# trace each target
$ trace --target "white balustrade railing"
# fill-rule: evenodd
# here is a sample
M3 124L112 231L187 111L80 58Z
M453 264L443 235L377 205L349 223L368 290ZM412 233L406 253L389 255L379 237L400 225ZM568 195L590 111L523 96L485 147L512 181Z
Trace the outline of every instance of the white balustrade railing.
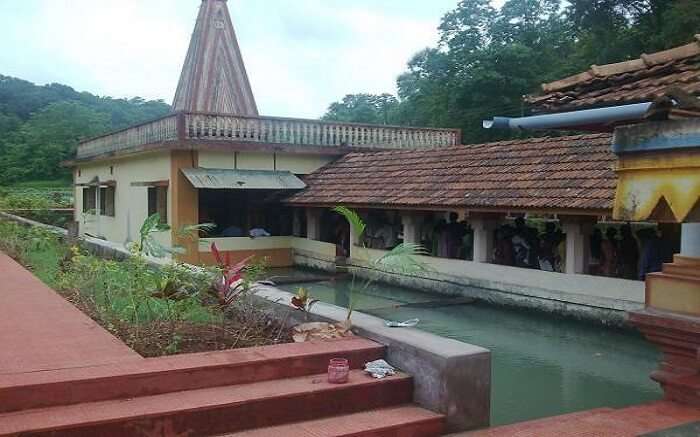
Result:
M343 123L310 120L267 117L250 117L222 114L192 113L178 113L156 120L82 142L78 148L78 159L91 157L121 151L137 150L141 146L172 142L214 141L219 142L243 143L278 144L293 146L342 147L365 149L412 149L441 147L460 144L460 130Z
M117 152L127 150L132 150L144 145L161 143L165 142L178 140L178 136L177 115L174 114L163 118L124 129L116 132L91 139L80 143L77 150L77 158L79 159Z

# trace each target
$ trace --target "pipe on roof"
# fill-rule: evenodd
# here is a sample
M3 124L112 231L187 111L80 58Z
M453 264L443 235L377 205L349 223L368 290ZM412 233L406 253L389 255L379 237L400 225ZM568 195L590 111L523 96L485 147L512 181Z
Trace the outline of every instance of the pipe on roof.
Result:
M604 125L616 122L637 120L642 119L653 104L650 102L617 106L558 113L515 118L503 117L495 117L491 120L483 120L483 127L487 129L495 128L506 129L561 129L581 126Z

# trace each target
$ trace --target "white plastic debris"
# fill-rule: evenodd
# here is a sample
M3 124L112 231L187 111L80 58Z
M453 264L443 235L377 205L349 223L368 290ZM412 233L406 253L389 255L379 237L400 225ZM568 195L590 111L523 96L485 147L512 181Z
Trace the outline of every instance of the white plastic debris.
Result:
M396 369L384 360L380 359L370 362L366 363L364 371L368 373L373 377L379 379L384 378L388 376L392 376L396 374Z
M385 324L388 327L394 328L399 327L414 327L421 321L418 319L411 319L403 322L393 321L386 321Z

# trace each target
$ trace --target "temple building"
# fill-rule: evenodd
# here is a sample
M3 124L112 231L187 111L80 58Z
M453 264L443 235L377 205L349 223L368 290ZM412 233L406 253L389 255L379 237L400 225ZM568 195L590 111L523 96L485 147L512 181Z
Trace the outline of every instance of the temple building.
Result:
M682 245L681 221L698 221L698 202L682 200L665 186L650 186L647 192L634 191L626 181L644 166L645 160L618 161L616 153L630 146L623 129L659 121L684 119L685 127L665 144L673 149L675 142L700 141L697 96L700 92L700 39L684 46L620 63L593 67L589 71L542 86L542 91L525 99L536 115L518 118L496 117L483 123L486 128L557 130L581 134L463 145L460 130L345 123L260 116L225 0L203 0L170 114L162 118L81 142L74 161L76 216L82 233L121 243L137 240L141 223L156 211L173 231L161 237L162 244L186 248L179 260L196 264L212 263L211 243L239 259L254 255L267 258L273 267L301 265L333 269L339 258L356 265L369 255L380 255L403 241L422 244L429 253L421 258L432 270L413 285L449 290L470 285L498 291L513 301L525 287L531 294L555 295L572 305L596 306L597 299L615 298L608 304L623 312L644 302L643 267L645 239L662 237L657 261L669 261ZM369 226L361 241L331 209L339 204L358 210ZM623 260L606 258L606 243L634 245L636 253ZM207 235L183 235L183 227L201 223L216 223L216 229ZM684 185L677 189L698 193L697 168L687 166ZM648 214L624 215L641 202L651 208Z
M148 216L156 213L173 228L171 234L159 236L163 246L185 246L186 252L180 259L193 263L211 262L210 241L181 235L184 226L213 222L217 224L215 235L229 236L218 241L221 249L267 257L273 266L291 265L293 247L310 245L307 240L287 238L304 217L294 219L291 208L280 201L287 195L305 187L302 177L352 151L381 149L432 148L456 145L460 140L459 130L353 124L260 116L251 88L225 0L203 0L170 114L164 117L84 141L78 147L76 158L68 164L74 167L76 214L81 233L120 243L138 240L140 226ZM264 229L276 237L254 241L247 237L250 229ZM334 256L335 249L322 248Z

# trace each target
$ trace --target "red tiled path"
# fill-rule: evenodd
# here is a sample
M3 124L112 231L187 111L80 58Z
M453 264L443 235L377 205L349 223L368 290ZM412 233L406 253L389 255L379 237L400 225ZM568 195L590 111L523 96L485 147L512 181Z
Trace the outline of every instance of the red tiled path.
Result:
M618 409L604 408L520 423L473 432L460 434L453 436L468 437L633 437L693 422L700 420L700 408L682 405L666 401L659 402Z
M53 291L32 274L6 255L0 252L0 374L22 373L90 366L139 360L143 358Z

